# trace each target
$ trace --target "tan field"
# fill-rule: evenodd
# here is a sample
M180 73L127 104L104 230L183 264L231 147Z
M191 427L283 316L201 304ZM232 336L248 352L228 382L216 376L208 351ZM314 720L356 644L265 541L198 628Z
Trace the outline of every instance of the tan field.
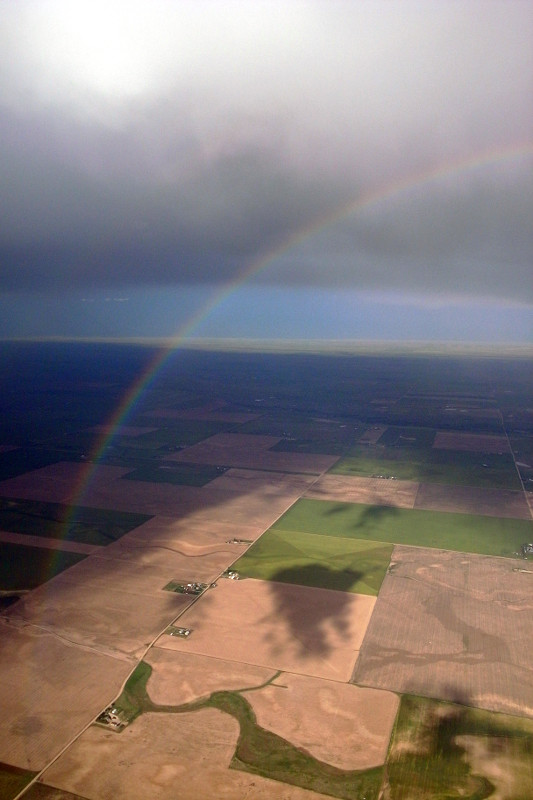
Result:
M305 494L307 498L374 505L382 505L406 508L414 508L419 485L417 482L397 480L388 480L373 478L328 474L320 477Z
M179 617L179 625L194 629L188 640L162 635L155 646L177 651L204 655L219 659L255 664L285 671L348 682L375 603L374 597L251 579L236 581L221 579L216 587L201 597L200 601Z
M259 725L277 734L297 747L303 747L316 758L343 769L362 769L383 764L398 705L398 697L392 693L371 689L365 689L348 684L283 673L276 678L273 683L258 690L254 687L260 686L276 676L276 671L262 667L157 648L153 648L145 659L153 668L148 684L149 696L153 702L162 705L178 705L206 697L215 690L242 690L249 686L253 691L243 692L243 696L252 706Z
M147 713L140 717L122 733L117 735L95 726L88 729L44 774L43 781L91 800L175 800L206 800L211 797L220 800L314 800L326 800L324 795L229 768L239 733L239 724L234 718L215 709L204 709L196 712L180 714Z
M302 476L277 474L275 486L270 484L271 473L257 474L252 481L241 480L237 489L235 483L231 489L217 489L215 480L203 487L179 486L141 481L121 480L122 476L131 470L118 467L100 466L94 468L88 482L87 478L89 465L66 462L59 462L11 479L0 482L0 494L4 496L63 503L75 502L81 505L172 517L197 523L211 521L224 522L238 526L259 526L265 531L302 493Z
M484 488L461 486L450 487L438 484L420 484L414 507L416 508L448 512L455 512L521 519L531 519L531 515L524 492L501 489Z
M154 703L162 705L179 705L208 697L212 692L220 690L240 690L247 687L259 686L274 677L276 671L270 668L213 658L193 653L180 652L154 647L148 653L144 660L152 666L152 673L147 686L150 698Z
M19 625L35 625L70 643L127 661L131 670L134 658L139 658L153 638L191 601L190 597L154 588L148 596L134 581L142 576L139 570L131 571L129 580L124 570L117 574L116 578L111 574L109 564L91 555L84 561L24 596L19 601L4 612L7 619ZM94 577L94 572L101 568L102 582ZM164 584L153 570L152 575L160 587ZM92 580L85 576L85 570L93 571ZM150 576L144 575L144 589Z
M132 663L109 657L88 647L75 646L64 638L48 633L37 625L24 624L16 627L4 618L0 623L1 646L0 651L0 670L2 677L0 684L0 761L31 770L40 770L74 736L100 712L103 706L115 697L132 668Z
M507 559L398 546L393 551L391 567L383 583L353 677L355 683L450 700L491 710L533 717L533 604L530 573L515 571L518 562Z
M244 696L252 706L259 725L279 735L298 747L304 748L317 759L342 769L353 770L370 768L384 763L391 733L399 703L398 697L393 693L297 675L282 673L273 683L258 691L246 692Z
M448 449L474 452L497 453L509 453L510 449L508 441L506 436L483 434L475 434L450 431L438 431L433 442L433 447L437 449Z
M315 454L270 451L271 447L281 441L280 437L261 435L230 433L220 433L197 444L186 448L170 456L166 460L192 463L224 465L259 470L319 474L328 469L338 460L338 456Z

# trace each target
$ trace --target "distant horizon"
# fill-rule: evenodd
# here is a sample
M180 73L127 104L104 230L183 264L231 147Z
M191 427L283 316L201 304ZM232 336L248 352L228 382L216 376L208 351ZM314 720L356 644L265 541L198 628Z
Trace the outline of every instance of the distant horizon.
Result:
M170 337L147 337L73 336L45 336L11 337L5 336L0 338L1 343L54 343L107 344L149 346L178 350L180 349L257 352L288 352L301 353L370 354L471 355L498 355L505 354L518 356L533 357L533 343L515 342L505 342L440 340L430 340L414 339L410 340L378 339L323 338L319 339L291 338L223 337L188 337L180 340Z

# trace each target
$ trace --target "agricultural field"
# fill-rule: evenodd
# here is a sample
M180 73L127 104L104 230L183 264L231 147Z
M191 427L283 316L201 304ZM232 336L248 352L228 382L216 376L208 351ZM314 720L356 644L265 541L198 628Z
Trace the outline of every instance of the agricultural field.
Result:
M394 548L390 567L382 585L353 676L354 683L453 701L488 710L533 717L533 683L530 678L533 658L533 639L531 635L532 571L519 566L520 561L505 558L475 557L462 553L400 546Z
M0 541L0 600L2 592L10 593L34 589L85 558L83 554L30 546L23 544L15 544L11 542Z
M0 497L0 529L13 532L102 546L117 540L126 533L146 522L151 516L122 511L76 506L22 499Z
M457 450L431 447L426 448L383 446L379 444L366 446L360 445L354 447L332 467L331 473L336 474L375 477L441 484L518 490L522 488L511 454Z
M374 542L277 530L269 530L232 566L241 576L364 594L377 595L390 560L392 545Z
M202 798L273 800L453 800L528 800L532 795L533 558L520 550L533 536L527 489L533 469L531 370L527 359L464 356L340 351L333 353L180 351L169 357L118 426L115 412L138 376L145 373L158 351L145 345L2 344L0 358L8 383L0 401L0 578L5 586L0 622L0 799L9 800L42 769L40 779L24 792L22 800L166 800ZM201 594L182 594L164 589L188 584L201 586Z
M180 615L178 624L194 631L187 639L162 634L154 645L163 649L206 656L248 664L252 658L254 664L293 673L346 682L350 679L376 600L373 596L272 581L265 581L248 578L244 580L219 579L216 587L205 592L199 601L191 605ZM171 597L185 597L167 593Z
M479 516L475 514L442 513L424 510L316 500L303 498L297 501L272 527L273 531L291 531L353 539L359 539L447 549L454 551L511 557L518 553L522 544L531 540L533 524L528 520Z
M387 762L388 796L393 800L432 800L443 797L450 800L466 797L487 798L496 797L502 800L525 800L533 795L533 721L501 714L493 714L461 705L437 701L409 695L403 695Z
M206 465L157 463L140 466L124 475L123 479L130 480L193 486L203 486L221 475L227 468Z

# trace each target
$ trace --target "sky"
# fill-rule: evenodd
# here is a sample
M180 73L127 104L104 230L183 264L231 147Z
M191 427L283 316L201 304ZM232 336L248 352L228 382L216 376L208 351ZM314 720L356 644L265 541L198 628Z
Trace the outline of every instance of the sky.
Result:
M0 336L143 336L432 340L526 342L533 339L533 7L531 0L239 0L126 0L0 0L0 143Z

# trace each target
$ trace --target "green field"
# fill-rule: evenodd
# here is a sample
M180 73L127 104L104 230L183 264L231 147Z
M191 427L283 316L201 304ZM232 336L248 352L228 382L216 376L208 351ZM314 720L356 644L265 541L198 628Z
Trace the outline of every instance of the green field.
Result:
M122 479L161 483L169 483L175 485L184 485L201 487L223 474L226 468L209 465L177 463L172 464L166 463L152 463L144 464L133 471L124 475Z
M102 546L114 541L150 519L151 515L79 506L75 508L61 504L22 499L0 498L0 529L7 531Z
M390 561L392 545L373 542L296 532L289 532L269 530L232 566L241 576L372 595L376 597Z
M9 800L17 795L32 779L36 773L25 770L5 764L0 762L0 796L1 800Z
M86 555L64 551L18 545L4 542L0 542L0 590L9 591L27 590L35 588L86 557Z
M514 463L513 457L509 454L474 453L462 451L433 449L429 447L420 447L414 442L411 447L373 445L365 447L361 445L351 448L345 457L335 464L330 471L335 474L363 476L382 476L419 482L520 490L521 486Z
M526 521L448 512L444 513L422 510L316 500L300 499L272 526L271 531L303 532L328 536L412 545L499 556L511 556L520 550L521 544L531 541L533 533L532 522Z
M529 800L533 795L533 721L424 698L406 695L402 697L387 763L387 772L390 788L389 800L451 800L462 798L481 800L496 796L506 800Z

